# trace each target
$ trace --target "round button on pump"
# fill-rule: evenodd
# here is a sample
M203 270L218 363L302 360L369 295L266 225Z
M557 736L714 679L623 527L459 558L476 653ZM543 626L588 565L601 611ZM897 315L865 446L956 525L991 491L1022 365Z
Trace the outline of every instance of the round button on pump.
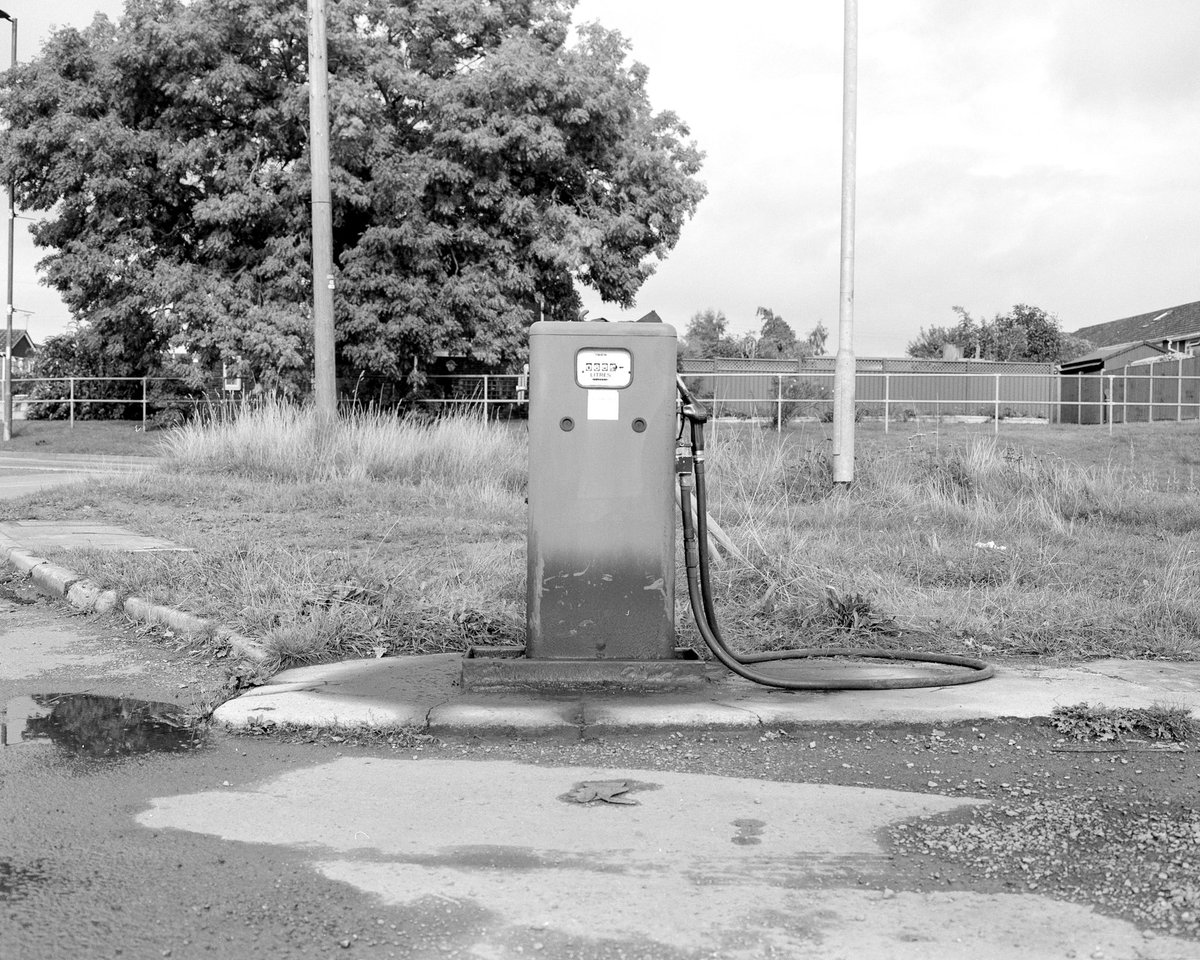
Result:
M563 417L560 421L559 427L566 432L572 431L575 425L574 420L570 417Z
M641 433L645 431L647 425L645 420L639 417L634 419L632 422L632 428L634 432Z

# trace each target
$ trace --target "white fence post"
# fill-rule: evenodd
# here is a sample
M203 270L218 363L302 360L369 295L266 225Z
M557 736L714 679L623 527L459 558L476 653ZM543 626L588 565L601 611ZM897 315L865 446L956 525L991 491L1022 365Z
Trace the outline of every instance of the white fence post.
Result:
M1001 374L997 373L995 377L994 404L994 436L999 434L1000 411Z
M1182 422L1183 377L1183 362L1180 358L1177 362L1177 379L1176 383L1177 389L1177 422Z
M1115 375L1109 375L1108 380L1108 388L1107 409L1109 430L1110 436L1113 432L1113 419L1114 399L1113 395Z
M782 386L783 376L777 376L777 431L782 433L783 429L782 408L783 407Z
M142 384L143 393L142 400L142 425L143 433L146 429L147 421L148 389L148 377L142 377Z
M889 432L889 415L890 393L890 376L885 370L884 375L884 420L885 434Z

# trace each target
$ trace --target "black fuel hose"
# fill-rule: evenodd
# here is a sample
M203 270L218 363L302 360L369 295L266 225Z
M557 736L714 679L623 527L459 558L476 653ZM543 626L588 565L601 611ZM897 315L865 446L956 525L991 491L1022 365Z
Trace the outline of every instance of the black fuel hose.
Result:
M981 681L994 675L994 667L978 659L949 655L868 648L802 648L745 655L736 654L725 644L718 625L711 586L707 528L707 494L704 464L705 450L703 426L708 416L679 380L683 417L690 426L691 463L679 470L680 497L687 582L690 603L699 632L715 658L732 673L759 684L789 690L843 690L900 689L957 685ZM963 668L953 672L922 676L857 678L799 679L780 677L754 668L755 663L814 658L856 658L931 663ZM692 512L691 497L693 485L696 497L696 516Z

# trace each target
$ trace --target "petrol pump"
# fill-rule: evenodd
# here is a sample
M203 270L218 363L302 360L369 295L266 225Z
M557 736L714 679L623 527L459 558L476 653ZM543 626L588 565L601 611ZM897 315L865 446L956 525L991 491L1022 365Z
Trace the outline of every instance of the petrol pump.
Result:
M704 663L690 650L678 650L675 641L675 444L677 424L676 366L676 330L661 322L628 323L540 321L530 327L528 447L527 638L524 650L473 650L463 665L466 686L529 682L539 685L673 685L704 680Z
M648 689L705 683L706 665L693 650L677 647L675 631L676 537L674 486L678 481L688 596L698 629L716 661L743 678L782 689L861 689L939 686L978 681L992 675L992 667L971 658L862 648L810 648L738 656L726 646L718 627L709 574L704 427L708 414L676 374L677 335L653 313L637 323L540 321L530 326L528 447L527 634L525 647L472 648L463 659L462 681L465 689L634 687ZM917 661L951 666L953 670L915 676L798 676L792 661L818 659Z

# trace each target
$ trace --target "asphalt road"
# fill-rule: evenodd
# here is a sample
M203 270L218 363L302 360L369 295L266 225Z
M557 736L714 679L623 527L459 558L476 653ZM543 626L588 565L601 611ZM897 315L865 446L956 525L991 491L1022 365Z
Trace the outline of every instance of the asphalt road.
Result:
M77 482L93 477L139 470L154 462L152 458L134 457L73 456L57 455L40 456L0 452L0 499L11 499L54 486Z
M1200 934L1191 911L1200 827L1194 806L1198 769L1195 752L1078 753L1058 750L1052 732L1025 724L822 729L723 734L695 732L585 740L518 738L443 743L394 731L363 739L343 733L194 737L175 725L171 709L132 701L202 706L223 682L222 667L114 623L73 616L11 579L0 583L0 702L6 703L5 746L0 749L0 954L7 960L182 957L575 958L579 960L794 957L941 958L1200 958Z
M267 741L212 737L169 751L122 753L118 737L94 737L90 748L68 738L22 737L29 721L9 714L0 755L0 954L7 960L62 960L66 958L249 957L283 958L342 954L342 943L382 943L396 933L398 918L352 887L309 870L300 852L255 843L237 844L195 833L149 829L136 822L154 799L201 790L220 790L311 765L326 750ZM29 711L30 701L63 694L170 702L185 708L201 705L223 681L223 672L166 645L146 641L112 623L89 622L39 598L18 578L0 583L0 700L12 715ZM414 946L413 930L405 931L407 945Z

